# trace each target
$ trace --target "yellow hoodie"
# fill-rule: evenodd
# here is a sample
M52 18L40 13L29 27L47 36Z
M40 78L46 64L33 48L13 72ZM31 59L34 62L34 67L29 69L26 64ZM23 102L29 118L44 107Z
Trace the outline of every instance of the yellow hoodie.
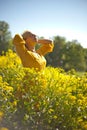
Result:
M13 39L13 44L15 45L17 53L19 56L21 60L24 67L35 68L37 68L39 70L43 70L46 66L46 61L44 57L45 54L49 52L52 52L54 45L53 47L53 43L45 43L35 52L29 51L25 46L25 42L22 37L18 34L17 33Z

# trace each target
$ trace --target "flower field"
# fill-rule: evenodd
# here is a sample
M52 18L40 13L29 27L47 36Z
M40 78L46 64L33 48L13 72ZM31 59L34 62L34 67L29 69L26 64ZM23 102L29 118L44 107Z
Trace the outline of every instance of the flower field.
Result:
M83 76L78 76L76 72L72 73L67 73L63 70L59 68L48 67L44 70L40 72L33 70L35 69L24 68L22 67L21 62L18 56L10 50L6 53L6 56L0 56L0 130L87 130L87 74L81 75Z

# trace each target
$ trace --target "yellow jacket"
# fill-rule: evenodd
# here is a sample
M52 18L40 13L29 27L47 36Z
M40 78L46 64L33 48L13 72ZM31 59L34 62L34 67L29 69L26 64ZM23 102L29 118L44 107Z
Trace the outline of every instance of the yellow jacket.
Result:
M15 45L17 53L19 56L21 60L24 67L34 68L38 68L36 69L41 70L45 68L46 66L46 61L44 57L45 54L49 52L52 52L53 48L53 43L46 43L48 44L44 43L36 52L29 51L25 46L25 42L22 37L18 34L17 33L13 39L13 44Z

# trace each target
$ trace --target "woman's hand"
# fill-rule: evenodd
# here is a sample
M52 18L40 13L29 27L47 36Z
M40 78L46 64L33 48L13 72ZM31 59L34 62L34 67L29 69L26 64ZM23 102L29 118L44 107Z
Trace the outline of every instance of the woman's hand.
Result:
M18 43L18 45L21 44L25 44L25 41L23 39L21 35L17 34L16 34L13 39L13 44L17 45Z
M51 45L52 41L51 40L45 39L39 39L37 42L41 44L45 44L50 43Z

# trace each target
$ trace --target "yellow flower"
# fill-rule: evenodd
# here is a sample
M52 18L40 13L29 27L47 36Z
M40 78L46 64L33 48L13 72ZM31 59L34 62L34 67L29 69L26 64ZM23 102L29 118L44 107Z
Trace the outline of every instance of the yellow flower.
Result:
M1 126L0 130L10 130L8 128L2 127Z
M49 111L49 115L50 114L55 111L53 109L49 109L48 113Z
M17 106L17 101L14 101L13 104L13 106Z
M1 121L4 115L4 113L0 111L0 119Z
M56 119L57 119L57 116L55 114L53 118Z
M87 130L87 124L86 124L83 126L84 130Z
M72 95L69 96L70 101L74 103L76 101L76 97Z
M83 101L79 99L77 100L79 101L77 101L79 105L82 105L83 103Z

